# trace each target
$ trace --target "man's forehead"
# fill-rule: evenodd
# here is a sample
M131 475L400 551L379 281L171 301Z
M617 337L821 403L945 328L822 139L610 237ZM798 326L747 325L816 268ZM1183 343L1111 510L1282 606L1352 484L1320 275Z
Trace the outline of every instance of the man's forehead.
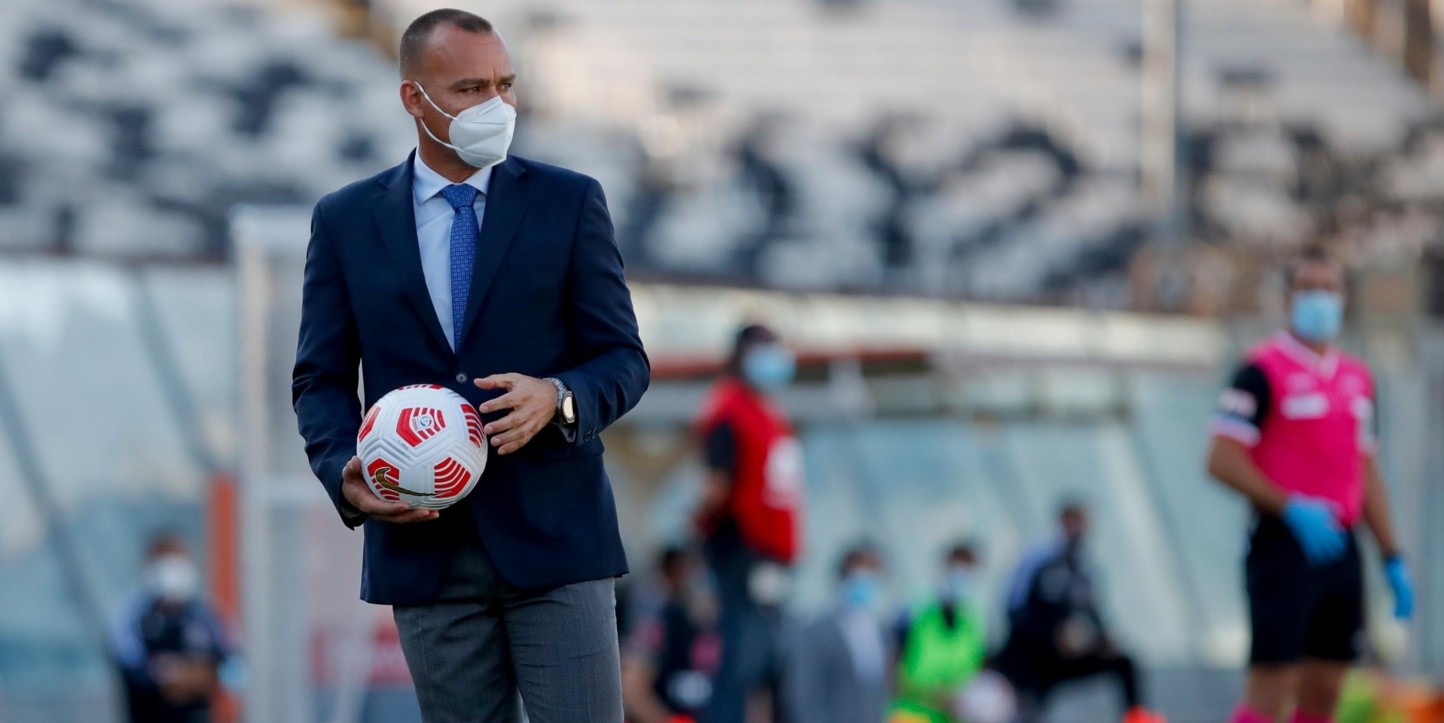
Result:
M1319 261L1310 261L1300 265L1294 272L1293 285L1309 284L1314 285L1334 285L1342 283L1343 274L1341 268L1331 261L1317 260Z
M509 54L505 41L498 32L472 32L453 25L445 25L435 29L423 46L422 67L433 73L503 75L511 73Z

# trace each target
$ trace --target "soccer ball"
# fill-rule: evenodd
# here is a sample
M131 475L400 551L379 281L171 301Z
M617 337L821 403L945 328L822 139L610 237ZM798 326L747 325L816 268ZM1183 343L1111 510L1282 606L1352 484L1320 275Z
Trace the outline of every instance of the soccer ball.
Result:
M405 502L413 507L444 509L463 499L475 487L487 460L487 444L480 415L474 406L457 393L442 386L420 384L401 387L383 396L366 415L358 432L357 445L363 475L373 492L383 500Z
M981 671L954 700L954 716L969 723L1006 723L1013 720L1017 711L1015 694L1006 680L1000 675L991 671Z

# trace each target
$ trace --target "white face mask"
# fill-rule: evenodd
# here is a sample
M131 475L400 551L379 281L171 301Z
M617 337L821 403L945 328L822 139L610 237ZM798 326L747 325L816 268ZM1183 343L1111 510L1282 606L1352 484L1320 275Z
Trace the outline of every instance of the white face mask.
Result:
M429 103L439 112L452 120L449 129L449 143L438 138L422 120L421 124L426 133L435 141L455 151L464 162L479 169L488 168L505 160L513 136L516 116L516 111L499 96L461 111L458 115L452 116L437 106L423 87L417 82L417 87Z
M188 602L198 594L200 586L200 576L193 563L185 555L167 554L157 558L150 564L146 574L148 584L152 592L167 602L176 603Z

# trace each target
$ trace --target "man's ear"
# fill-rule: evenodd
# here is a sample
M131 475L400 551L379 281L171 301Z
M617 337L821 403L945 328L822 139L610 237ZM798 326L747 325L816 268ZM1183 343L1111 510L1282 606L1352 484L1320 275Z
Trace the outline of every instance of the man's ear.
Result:
M424 112L423 106L426 102L416 84L411 81L403 81L400 86L399 91L400 98L407 113L417 119L422 119Z

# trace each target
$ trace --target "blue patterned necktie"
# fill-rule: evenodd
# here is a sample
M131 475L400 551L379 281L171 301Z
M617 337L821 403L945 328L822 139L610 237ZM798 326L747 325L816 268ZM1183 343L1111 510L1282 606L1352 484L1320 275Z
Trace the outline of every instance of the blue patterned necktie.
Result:
M452 184L440 191L455 211L450 234L450 272L452 311L453 347L458 350L467 305L479 234L479 226L473 205L479 191L475 187L464 184Z

